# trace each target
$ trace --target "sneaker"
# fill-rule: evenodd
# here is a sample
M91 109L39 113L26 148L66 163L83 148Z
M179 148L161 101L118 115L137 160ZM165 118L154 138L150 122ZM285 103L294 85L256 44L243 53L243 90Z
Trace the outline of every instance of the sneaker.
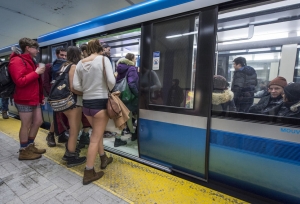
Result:
M101 178L104 174L104 172L103 171L97 172L95 172L94 168L90 170L86 170L85 168L84 172L83 181L83 185L86 185Z
M58 136L58 143L66 143L68 140L70 138L63 133L62 134Z
M56 145L55 138L54 137L54 133L49 132L46 138L47 144L49 147L55 147Z
M86 157L79 157L79 153L73 152L75 153L67 152L65 153L66 157L67 164L66 164L68 168L80 165L86 162Z
M19 158L17 159L22 160L33 160L41 158L41 154L37 154L32 152L33 151L29 151L27 147L25 148L23 148L19 150Z
M114 147L117 147L122 146L127 144L127 142L117 138L115 138L114 145Z
M131 135L131 141L133 141L137 140L137 136L136 131L135 133L131 133L132 137Z
M89 145L90 141L89 135L88 131L87 133L83 132L82 133L80 137L79 144L88 145Z
M30 151L36 154L44 154L46 151L46 149L40 149L36 148L34 143L30 144L29 144L26 149L28 149L28 151Z
M2 111L2 118L5 119L9 119L9 117L7 113L7 111Z

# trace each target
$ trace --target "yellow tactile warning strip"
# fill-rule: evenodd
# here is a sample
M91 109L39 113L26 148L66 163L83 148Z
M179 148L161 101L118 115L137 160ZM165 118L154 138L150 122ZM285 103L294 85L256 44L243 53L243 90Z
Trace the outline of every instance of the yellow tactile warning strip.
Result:
M208 204L212 203L241 204L247 203L246 202L216 191L174 176L139 163L130 160L110 153L114 159L113 163L108 166L105 171L105 175L99 180L93 183L112 193L130 203L173 203L193 203L198 204L203 203ZM47 130L40 129L37 136L36 142L39 147L48 149L45 156L63 166L65 164L61 159L64 153L64 144L58 144L57 147L49 148L46 144L45 139L47 134ZM8 135L18 141L18 134L20 126L20 121L15 119L3 120L1 117L0 122L0 130ZM84 164L76 167L70 168L70 170L81 176L83 175ZM98 172L99 168L99 158L97 158L96 169ZM84 149L80 155L86 155L86 149Z

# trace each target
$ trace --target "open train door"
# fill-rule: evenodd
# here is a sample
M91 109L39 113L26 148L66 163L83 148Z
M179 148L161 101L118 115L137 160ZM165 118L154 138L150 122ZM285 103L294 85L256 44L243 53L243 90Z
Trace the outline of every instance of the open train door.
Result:
M212 80L215 58L217 7L211 7L203 10L183 15L146 23L142 25L140 80L139 117L138 131L139 137L139 152L141 158L170 168L171 170L186 174L202 179L207 180L208 168L209 134L211 102Z

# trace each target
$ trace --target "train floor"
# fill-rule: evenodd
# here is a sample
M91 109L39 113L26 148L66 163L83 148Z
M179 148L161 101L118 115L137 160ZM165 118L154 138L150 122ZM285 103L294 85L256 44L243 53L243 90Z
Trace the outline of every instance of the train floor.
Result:
M45 129L40 129L35 141L39 148L45 148L47 151L41 159L30 161L20 161L17 159L19 146L18 139L18 133L20 126L20 121L12 118L4 121L0 115L0 177L4 182L0 187L0 203L117 203L121 204L126 203L229 203L241 204L247 202L206 187L155 169L122 157L109 153L115 160L104 170L105 174L100 180L86 186L81 185L82 179L84 164L73 168L67 168L61 158L64 152L64 144L58 144L53 148L47 147L45 140L47 133ZM96 170L99 170L99 158L97 158L96 166ZM82 149L81 155L86 155L86 149Z

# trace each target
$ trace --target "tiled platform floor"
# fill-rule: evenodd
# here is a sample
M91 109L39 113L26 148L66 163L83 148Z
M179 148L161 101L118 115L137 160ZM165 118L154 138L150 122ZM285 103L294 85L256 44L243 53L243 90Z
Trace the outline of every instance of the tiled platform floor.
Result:
M61 166L49 159L42 157L41 159L29 161L18 161L18 155L19 143L14 140L3 133L0 132L0 177L4 182L0 187L0 203L18 204L21 203L36 203L40 204L44 203L51 204L57 204L61 203L68 204L84 203L91 204L95 203L112 204L123 204L127 203L120 198L94 184L90 184L85 186L82 185L82 178L76 174Z

